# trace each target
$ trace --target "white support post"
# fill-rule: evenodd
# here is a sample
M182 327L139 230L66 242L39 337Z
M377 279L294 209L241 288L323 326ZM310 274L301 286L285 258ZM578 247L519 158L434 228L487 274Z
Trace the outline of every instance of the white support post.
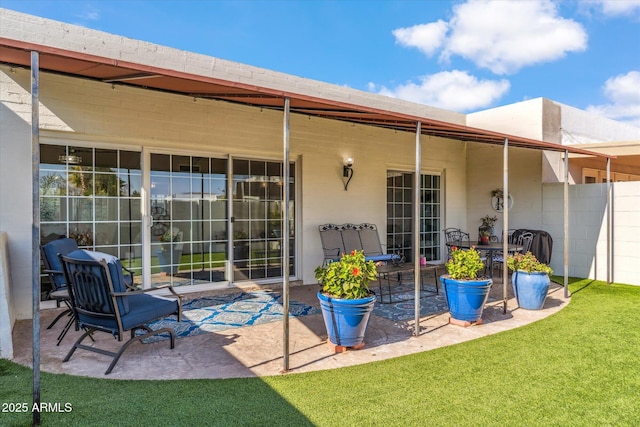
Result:
M32 357L33 379L33 406L40 407L40 297L41 293L40 284L40 252L39 248L40 236L40 194L39 189L40 177L39 170L40 158L39 135L39 52L31 51L31 124L32 154ZM32 411L32 425L40 426L40 411Z
M502 265L503 270L502 274L503 280L503 313L507 314L507 308L508 294L507 287L509 279L506 258L508 254L508 244L509 210L509 169L508 164L509 160L508 155L508 138L505 137L503 151L503 234L503 251L504 261Z
M613 200L612 196L613 190L610 173L610 168L611 158L607 158L606 163L607 195L606 209L607 215L607 232L606 236L607 240L607 261L606 265L607 271L606 276L607 284L610 285L613 281L613 258L612 253L613 231L612 227L613 225Z
M420 333L420 244L420 211L421 167L421 122L417 122L416 126L415 147L415 166L414 181L413 185L414 189L413 196L413 261L414 265L415 313L415 322L414 335L417 337Z
M282 212L283 221L282 244L283 291L283 371L289 371L289 288L290 284L289 263L289 254L290 250L289 243L289 234L290 222L289 203L290 199L289 188L290 165L289 161L290 153L289 145L290 99L285 96L284 101L283 130L283 191L282 195L283 199Z
M563 281L564 289L564 297L569 298L568 281L569 246L569 197L568 193L569 181L569 166L568 162L569 158L569 154L568 150L565 150L564 165L564 221L564 277Z

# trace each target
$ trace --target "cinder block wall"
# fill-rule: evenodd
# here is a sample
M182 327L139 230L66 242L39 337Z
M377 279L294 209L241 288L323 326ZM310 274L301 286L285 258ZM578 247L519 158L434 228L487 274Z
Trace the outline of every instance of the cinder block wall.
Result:
M581 184L569 186L569 276L590 278L598 280L607 280L607 184ZM612 281L640 286L640 211L640 182L619 182L613 184L613 215L612 219L613 229L613 239L611 245L613 256ZM543 189L543 227L553 235L554 245L551 263L554 273L560 275L564 274L564 233L563 212L564 188L563 184L544 184Z

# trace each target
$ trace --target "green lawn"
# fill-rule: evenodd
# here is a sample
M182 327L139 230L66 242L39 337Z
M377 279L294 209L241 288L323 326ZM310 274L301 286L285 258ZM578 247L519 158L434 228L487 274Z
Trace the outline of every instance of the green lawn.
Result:
M517 426L640 426L640 287L607 284L582 279L571 284L573 296L570 304L555 315L525 327L453 346L385 361L334 370L263 378L215 380L133 381L82 378L42 373L42 401L73 405L70 413L42 413L42 425L113 426L300 426L307 425L330 426L483 426L494 425ZM31 402L31 373L28 369L0 359L0 404ZM31 413L0 413L0 426L27 426L31 422Z

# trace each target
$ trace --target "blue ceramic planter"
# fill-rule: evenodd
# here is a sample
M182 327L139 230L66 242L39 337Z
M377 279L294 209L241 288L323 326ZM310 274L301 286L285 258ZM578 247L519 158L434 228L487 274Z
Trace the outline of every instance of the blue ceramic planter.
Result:
M330 297L318 292L318 297L322 311L326 328L330 341L336 345L348 347L353 347L357 346L363 342L366 328L375 302L375 295L366 298L356 299L343 299Z
M182 253L182 249L173 249L172 252L168 250L159 250L156 252L161 269L162 272L169 274L176 274L178 271L178 265L170 265L173 261L173 264L178 264Z
M548 291L550 284L550 280L547 273L541 272L533 272L529 273L519 270L513 273L512 280L512 284L515 296L519 304L520 308L531 310L539 310L543 307Z
M454 319L470 322L476 322L481 319L485 303L486 303L492 283L492 279L462 280L451 279L448 275L444 275L439 277L444 289L451 316Z

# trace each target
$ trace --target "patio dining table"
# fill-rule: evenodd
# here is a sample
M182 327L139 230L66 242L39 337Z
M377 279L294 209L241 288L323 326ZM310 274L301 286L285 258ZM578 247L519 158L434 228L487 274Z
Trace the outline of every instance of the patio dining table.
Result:
M490 242L487 244L482 244L477 241L462 240L464 241L454 241L445 243L447 246L468 249L474 246L479 251L484 251L488 252L488 265L490 272L490 277L493 278L493 264L494 254L497 252L502 252L504 248L503 242ZM508 253L512 253L521 251L525 248L520 244L508 243Z

